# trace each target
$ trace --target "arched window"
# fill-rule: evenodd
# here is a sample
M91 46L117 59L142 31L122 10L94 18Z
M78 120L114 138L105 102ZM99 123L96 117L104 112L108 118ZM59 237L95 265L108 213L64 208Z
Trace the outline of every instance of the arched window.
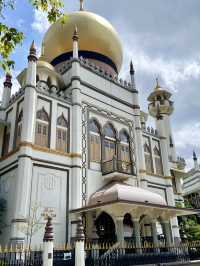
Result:
M161 153L160 149L159 144L160 143L156 142L153 150L153 154L155 163L155 168L156 174L161 175L163 175L163 168L162 164Z
M104 137L105 135L104 144L104 160L107 161L112 160L113 158L116 154L116 132L113 126L109 123L105 125L104 130Z
M23 113L23 110L21 110L18 117L17 122L16 141L16 147L18 147L21 140L22 128Z
M100 128L99 124L94 120L91 120L89 124L89 128L90 148L90 161L93 162L100 163L101 159L101 143Z
M68 150L68 137L67 139L68 131L68 124L67 120L64 115L63 112L57 119L57 128L56 145L56 149L63 152L67 152Z
M120 142L119 147L119 159L122 161L126 162L130 162L130 144L129 137L128 133L124 130L122 130L119 135Z
M49 145L49 117L47 113L43 106L43 108L37 111L36 116L36 125L35 138L35 142L36 144L41 146L48 147Z
M149 138L146 138L145 136L144 141L144 150L145 158L146 172L149 173L153 173L153 168L152 157L150 143Z

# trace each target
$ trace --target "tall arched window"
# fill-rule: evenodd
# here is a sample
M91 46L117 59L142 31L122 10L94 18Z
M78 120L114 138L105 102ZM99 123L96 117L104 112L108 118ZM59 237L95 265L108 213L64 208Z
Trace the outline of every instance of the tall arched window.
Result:
M128 133L124 130L122 130L119 135L120 141L118 153L119 155L119 159L122 161L126 162L130 162L130 144L129 137Z
M153 173L153 168L152 159L151 148L149 138L146 138L145 136L144 141L144 150L145 158L146 172L149 173Z
M91 120L89 124L89 129L90 147L90 161L93 162L100 163L101 159L101 143L100 128L99 124L94 120Z
M23 110L21 110L18 117L17 122L16 137L16 147L18 147L21 140L22 128L23 113Z
M67 120L64 115L63 113L58 117L57 122L57 128L56 145L56 149L63 152L67 152L68 150L68 140L67 136L68 130L68 124Z
M161 175L163 175L163 168L162 164L161 153L160 148L158 142L157 145L154 146L153 152L155 164L155 168L156 174Z
M37 111L36 118L36 125L35 142L36 144L41 146L48 147L49 145L49 117L47 113L43 106L43 108Z
M113 126L109 123L105 125L104 130L104 137L105 135L104 142L104 160L107 161L112 160L113 158L116 154L116 132Z

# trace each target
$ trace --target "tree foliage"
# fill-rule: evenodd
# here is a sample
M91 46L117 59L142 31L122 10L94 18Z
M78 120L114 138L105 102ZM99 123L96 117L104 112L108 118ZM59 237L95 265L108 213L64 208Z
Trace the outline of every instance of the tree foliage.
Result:
M181 222L180 226L184 232L186 236L188 241L200 240L200 225L196 216L194 215L191 216Z
M10 69L14 68L15 61L14 63L14 61L10 59L10 56L13 52L15 50L16 46L22 44L23 41L25 37L23 32L19 31L15 28L13 27L9 27L6 23L0 22L0 68L1 68L6 72L10 72ZM35 9L39 9L46 13L48 19L50 23L54 22L63 15L63 11L64 5L62 1L63 0L27 0ZM13 9L14 11L15 5L15 1L13 0L0 0L0 18L4 21L5 21L4 12L7 8ZM65 16L64 19L65 21Z

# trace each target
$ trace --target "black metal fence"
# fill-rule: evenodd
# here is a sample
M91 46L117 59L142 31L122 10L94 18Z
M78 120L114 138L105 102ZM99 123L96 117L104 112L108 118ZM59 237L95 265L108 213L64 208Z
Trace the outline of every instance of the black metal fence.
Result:
M55 249L54 248L53 261L53 265L56 266L74 266L75 264L75 250L72 246L68 245L67 246Z
M14 251L12 249L8 250L0 251L0 266L38 266L42 265L42 251L36 251L20 250L16 250Z
M173 262L177 262L184 263L189 261L196 260L200 259L200 242L195 242L193 243L188 243L182 244L175 246L166 247L165 245L161 245L154 247L151 245L147 245L137 249L134 245L126 243L122 245L116 244L112 246L104 245L99 246L97 245L86 245L86 266L124 266L154 264L163 264Z

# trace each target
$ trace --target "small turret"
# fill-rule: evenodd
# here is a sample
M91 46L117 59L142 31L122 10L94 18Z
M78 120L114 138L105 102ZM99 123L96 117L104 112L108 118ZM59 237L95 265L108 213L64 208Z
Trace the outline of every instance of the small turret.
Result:
M199 170L198 159L195 151L193 151L193 155L194 167L195 170Z
M134 67L132 61L130 63L130 70L131 84L132 90L136 90L135 79L135 72Z
M79 59L78 58L78 49L79 51L78 44L78 40L79 40L77 27L75 27L73 38L72 37L73 43L73 58Z
M168 116L172 114L174 109L173 104L174 103L170 100L171 96L171 93L161 87L159 84L158 77L156 80L156 87L155 87L153 92L149 95L148 100L150 102L149 105L149 111L150 115L156 118L160 117L163 114L168 115Z
M9 102L11 94L12 82L12 77L11 75L7 73L6 76L4 83L3 93L2 98L2 102L1 106L2 108L6 108Z
M30 85L35 87L36 85L36 68L37 62L36 49L34 41L33 41L30 48L28 58L28 64L26 80L26 85Z

